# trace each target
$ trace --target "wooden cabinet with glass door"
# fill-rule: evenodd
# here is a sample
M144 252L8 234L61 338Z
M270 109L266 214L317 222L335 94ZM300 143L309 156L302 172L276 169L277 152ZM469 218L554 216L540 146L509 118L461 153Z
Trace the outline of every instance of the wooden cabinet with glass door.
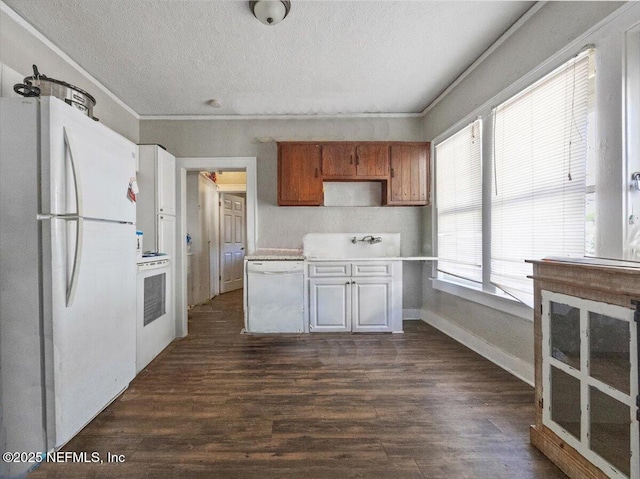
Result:
M639 447L640 431L638 420L640 413L638 362L638 322L640 311L636 312L636 301L640 299L640 263L637 268L553 261L532 261L535 298L534 326L535 350L536 424L531 429L531 441L572 479L593 478L639 479L640 475Z

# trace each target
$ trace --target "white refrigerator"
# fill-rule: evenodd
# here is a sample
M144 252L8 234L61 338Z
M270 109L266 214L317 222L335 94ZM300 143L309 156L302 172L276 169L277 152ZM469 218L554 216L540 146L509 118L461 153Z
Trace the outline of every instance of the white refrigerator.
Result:
M135 176L137 145L53 97L37 98L2 98L0 102L0 349L1 416L0 439L3 451L48 451L65 444L126 388L135 375L136 255L135 250L136 206L128 194L130 182ZM0 475L18 473L34 464L2 464Z

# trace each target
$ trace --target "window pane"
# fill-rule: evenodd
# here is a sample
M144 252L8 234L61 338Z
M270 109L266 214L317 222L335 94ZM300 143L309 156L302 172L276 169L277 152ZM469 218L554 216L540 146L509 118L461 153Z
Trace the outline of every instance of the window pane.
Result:
M482 282L482 204L481 143L480 122L476 121L435 147L436 159L436 199L438 243L438 270L456 276L478 282Z
M630 330L628 322L596 313L589 312L590 363L590 375L626 394L630 394Z
M552 366L551 369L551 419L562 427L568 432L579 440L581 437L581 417L580 382L579 380Z
M594 387L590 387L590 416L591 428L590 435L591 449L602 457L626 475L630 477L630 407L603 393Z
M580 310L565 304L550 302L550 324L551 346L551 356L556 359L565 363L579 370L580 368Z
M524 259L538 259L552 255L583 255L585 248L585 201L586 185L587 117L589 106L589 53L585 52L516 96L496 108L494 115L494 147L491 214L491 282L531 305L533 292L532 281L526 277L531 274L531 266L524 263Z

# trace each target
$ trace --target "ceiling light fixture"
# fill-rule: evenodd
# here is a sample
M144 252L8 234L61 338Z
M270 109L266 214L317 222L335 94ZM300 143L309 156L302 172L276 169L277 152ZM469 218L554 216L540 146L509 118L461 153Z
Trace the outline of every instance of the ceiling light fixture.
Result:
M274 25L285 19L291 9L291 2L287 0L258 0L249 2L251 10L256 18L266 25Z

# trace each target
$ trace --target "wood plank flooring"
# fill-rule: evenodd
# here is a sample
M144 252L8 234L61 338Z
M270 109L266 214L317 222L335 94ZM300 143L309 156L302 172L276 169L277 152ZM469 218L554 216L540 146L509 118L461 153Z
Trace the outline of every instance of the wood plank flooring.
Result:
M190 311L189 337L174 342L133 381L128 390L67 445L64 451L99 452L105 461L108 453L125 455L124 464L44 463L28 478L159 478L230 479L299 478L322 479L362 478L495 479L530 478L551 479L567 477L528 442L528 426L534 421L534 389L421 321L404 322L405 334L242 335L242 292L232 292Z

